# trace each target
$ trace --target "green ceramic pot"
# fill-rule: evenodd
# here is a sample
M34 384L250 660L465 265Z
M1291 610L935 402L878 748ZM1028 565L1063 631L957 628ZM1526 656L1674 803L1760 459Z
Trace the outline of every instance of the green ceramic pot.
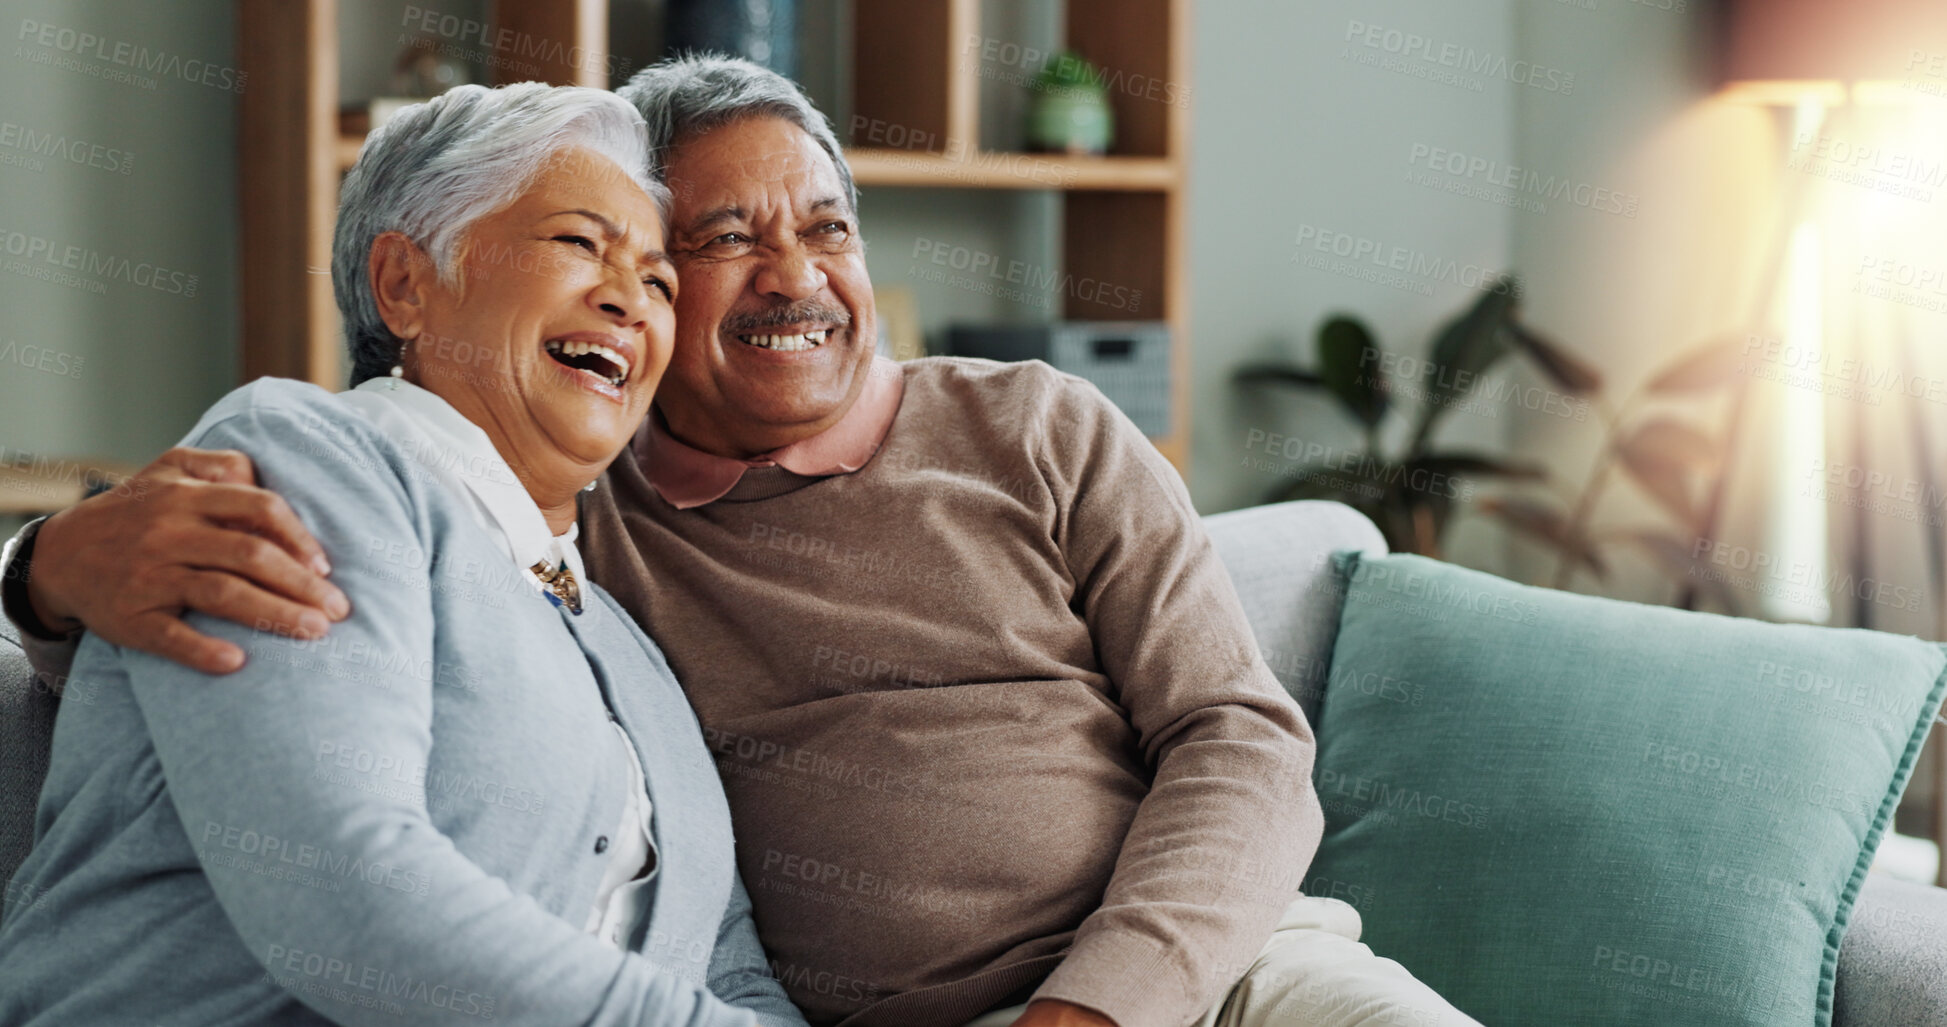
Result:
M1069 87L1036 92L1031 102L1027 117L1027 137L1030 147L1037 150L1078 154L1100 155L1107 152L1113 140L1114 124L1113 113L1107 97L1098 90Z
M1114 117L1101 76L1089 62L1074 52L1063 52L1052 57L1031 86L1032 96L1027 114L1026 135L1029 149L1075 154L1102 155L1110 149L1114 132Z

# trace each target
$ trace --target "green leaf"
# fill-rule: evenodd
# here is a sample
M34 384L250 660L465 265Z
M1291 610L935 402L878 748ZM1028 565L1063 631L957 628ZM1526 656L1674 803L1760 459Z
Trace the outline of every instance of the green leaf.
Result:
M1379 351L1366 327L1350 317L1338 316L1326 321L1317 332L1319 376L1324 384L1359 421L1368 426L1375 426L1383 419L1387 406L1387 396L1379 366Z
M1467 311L1445 324L1436 336L1429 358L1432 364L1432 378L1424 383L1428 394L1409 450L1418 451L1429 439L1437 421L1457 403L1453 401L1474 388L1481 374L1512 350L1511 333L1508 328L1518 301L1518 289L1512 277L1497 280Z
M1700 515L1691 490L1691 472L1714 467L1719 458L1719 448L1715 442L1687 424L1666 418L1656 418L1638 427L1618 443L1617 451L1624 467L1648 493L1676 517L1685 528L1694 527Z
M1737 335L1728 335L1689 350L1673 361L1648 382L1646 387L1649 392L1663 394L1702 391L1719 388L1734 380L1743 370L1744 337Z
M1315 388L1324 386L1324 380L1316 373L1298 368L1279 365L1246 365L1235 372L1234 380L1240 384L1277 385L1307 388Z
M1464 392L1471 389L1481 374L1510 351L1511 335L1509 328L1517 302L1517 289L1512 279L1502 279L1480 297L1470 309L1445 325L1435 340L1429 359L1436 365L1432 387L1453 392Z
M1567 521L1560 510L1537 501L1523 498L1495 497L1481 500L1476 506L1481 512L1499 519L1517 532L1549 545L1588 569L1599 580L1606 579L1607 567L1591 541L1571 531Z
M1516 321L1512 321L1509 326L1514 343L1524 351L1548 377L1564 390L1578 394L1596 391L1601 387L1601 376L1595 369L1562 349L1558 345Z

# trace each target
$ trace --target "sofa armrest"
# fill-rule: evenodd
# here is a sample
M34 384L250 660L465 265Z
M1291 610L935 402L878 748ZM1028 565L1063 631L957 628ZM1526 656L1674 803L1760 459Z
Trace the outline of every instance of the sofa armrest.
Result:
M1270 668L1313 725L1327 679L1343 598L1330 557L1336 550L1351 549L1379 555L1388 552L1384 537L1368 518L1349 506L1330 501L1306 500L1250 508L1205 517L1205 527L1236 588L1260 648Z
M1877 875L1867 875L1840 950L1835 999L1834 1027L1873 1027L1885 1024L1947 1024L1947 891Z
M38 799L49 761L52 735L58 702L51 691L40 684L20 646L15 628L0 616L0 884L8 881L31 849Z

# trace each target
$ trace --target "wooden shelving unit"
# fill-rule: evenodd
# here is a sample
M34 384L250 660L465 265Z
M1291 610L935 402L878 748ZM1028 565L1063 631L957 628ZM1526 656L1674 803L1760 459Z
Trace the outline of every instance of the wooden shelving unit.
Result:
M1169 323L1172 339L1172 432L1154 441L1180 470L1188 456L1189 331L1185 225L1188 105L1166 103L1139 90L1110 88L1117 133L1112 154L1099 158L980 151L979 48L965 45L980 34L979 0L854 0L853 124L880 125L880 136L916 140L911 149L853 148L846 154L860 187L1051 189L1064 195L1062 266L1067 273L1122 286L1157 299L1134 316ZM1189 83L1189 0L1066 0L1065 43L1117 82L1168 83L1182 96ZM1131 313L1070 294L1060 314L1067 319L1128 320Z
M980 151L979 54L964 43L980 33L979 0L854 0L853 113L929 144L909 149L848 146L847 156L861 188L1052 190L1063 194L1063 270L1153 296L1134 317L1168 322L1173 338L1172 432L1154 441L1180 469L1188 457L1188 291L1184 233L1187 109L1132 90L1110 90L1117 123L1115 153L1101 157ZM330 241L339 179L356 158L363 137L338 132L337 0L239 0L238 51L251 85L240 105L239 157L242 206L243 378L280 375L341 387L342 347L329 279ZM1121 81L1170 83L1180 92L1188 84L1188 0L1066 0L1066 45ZM548 82L606 87L608 0L496 0L491 12L497 28L566 44L582 59L541 68ZM1070 295L1060 314L1069 319L1128 320L1132 312Z
M847 148L847 158L861 186L952 188L1036 189L1131 191L1163 191L1174 188L1179 176L1177 166L1166 158L1138 157L1077 157L1044 154L1018 155L979 154L962 160L935 153L875 148Z
M239 103L239 170L241 227L242 379L268 375L305 379L333 389L342 387L343 348L330 281L330 245L340 179L355 158L361 139L339 133L338 0L238 0L237 52L250 84ZM565 44L521 59L553 83L606 87L607 0L497 0L492 6L494 24L524 38ZM551 54L574 55L578 60L549 60Z

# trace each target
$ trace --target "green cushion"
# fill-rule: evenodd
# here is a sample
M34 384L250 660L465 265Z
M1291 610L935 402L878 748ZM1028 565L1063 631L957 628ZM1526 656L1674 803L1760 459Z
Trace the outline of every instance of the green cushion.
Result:
M1319 721L1315 779L1328 826L1308 879L1359 895L1366 944L1401 963L1465 1012L1488 1024L1823 1025L1830 1023L1838 949L1852 903L1947 687L1941 646L1885 633L1770 624L1531 588L1422 557L1337 555L1346 597Z

